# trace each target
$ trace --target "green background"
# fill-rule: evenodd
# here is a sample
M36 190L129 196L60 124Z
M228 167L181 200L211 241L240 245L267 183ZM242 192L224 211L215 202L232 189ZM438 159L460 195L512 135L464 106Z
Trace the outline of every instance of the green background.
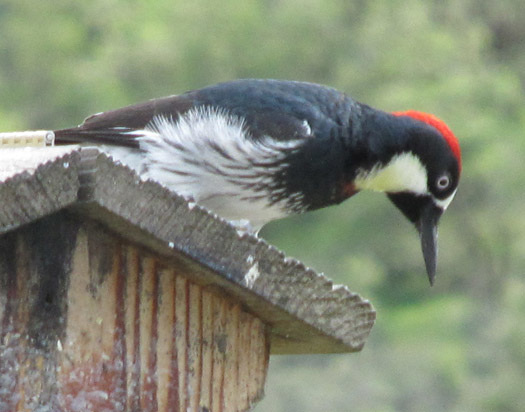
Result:
M213 0L154 1L94 0L79 3L66 0L0 0L0 130L53 129L76 125L89 114L240 77L284 78L322 83L341 89L360 101L385 110L415 109L434 113L446 121L461 141L464 161L463 174L456 198L441 222L438 276L434 288L428 286L417 233L382 194L363 193L337 207L272 223L260 235L286 252L371 300L378 312L377 322L362 353L350 355L272 357L265 399L255 408L260 411L525 411L525 165L525 23L525 8L521 0L369 1L329 0Z

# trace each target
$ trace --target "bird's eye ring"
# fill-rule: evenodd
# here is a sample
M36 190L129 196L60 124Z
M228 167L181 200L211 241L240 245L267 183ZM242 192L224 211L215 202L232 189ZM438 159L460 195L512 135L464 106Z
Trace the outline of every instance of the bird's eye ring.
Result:
M439 190L446 190L450 186L451 180L449 175L448 173L441 176L437 179L436 185Z

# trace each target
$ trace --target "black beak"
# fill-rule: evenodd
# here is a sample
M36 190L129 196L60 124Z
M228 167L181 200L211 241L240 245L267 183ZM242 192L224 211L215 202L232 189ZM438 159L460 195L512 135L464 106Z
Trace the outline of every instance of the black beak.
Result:
M437 238L438 238L437 227L438 222L443 210L435 206L432 201L422 209L420 218L416 225L419 231L422 250L428 276L431 286L434 284L437 265L437 255L438 251Z
M437 244L437 225L443 212L442 208L437 207L429 196L417 196L407 193L397 193L388 195L391 200L403 213L408 219L414 223L420 234L421 245L427 273L431 285L433 286L436 272L438 247Z

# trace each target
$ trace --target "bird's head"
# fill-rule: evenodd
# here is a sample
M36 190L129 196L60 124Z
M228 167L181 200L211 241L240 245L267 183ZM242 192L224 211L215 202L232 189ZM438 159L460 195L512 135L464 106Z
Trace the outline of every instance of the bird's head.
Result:
M375 166L359 175L355 180L356 188L377 190L385 192L398 209L414 224L419 232L427 272L431 286L434 281L437 263L437 225L440 218L451 202L456 192L461 171L461 153L458 141L446 124L435 116L415 111L390 113L391 128L388 133L392 135L401 134L389 141L383 151L388 154L386 158Z

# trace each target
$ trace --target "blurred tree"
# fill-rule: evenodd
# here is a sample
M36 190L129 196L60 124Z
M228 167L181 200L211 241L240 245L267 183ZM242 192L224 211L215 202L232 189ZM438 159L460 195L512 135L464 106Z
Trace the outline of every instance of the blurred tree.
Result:
M274 244L371 299L378 310L378 322L363 353L349 356L279 357L272 359L267 396L257 410L280 411L522 411L525 399L521 386L525 375L525 328L522 321L525 311L525 230L523 176L525 113L523 94L525 78L525 9L520 0L427 0L326 1L322 0L234 0L156 1L94 0L90 2L0 0L0 129L58 128L78 124L88 114L239 77L270 77L312 81L336 86L362 101L387 110L417 109L432 112L446 120L462 142L464 170L458 195L441 224L439 268L436 287L428 288L416 233L382 195L362 193L341 206L270 224L261 234Z

